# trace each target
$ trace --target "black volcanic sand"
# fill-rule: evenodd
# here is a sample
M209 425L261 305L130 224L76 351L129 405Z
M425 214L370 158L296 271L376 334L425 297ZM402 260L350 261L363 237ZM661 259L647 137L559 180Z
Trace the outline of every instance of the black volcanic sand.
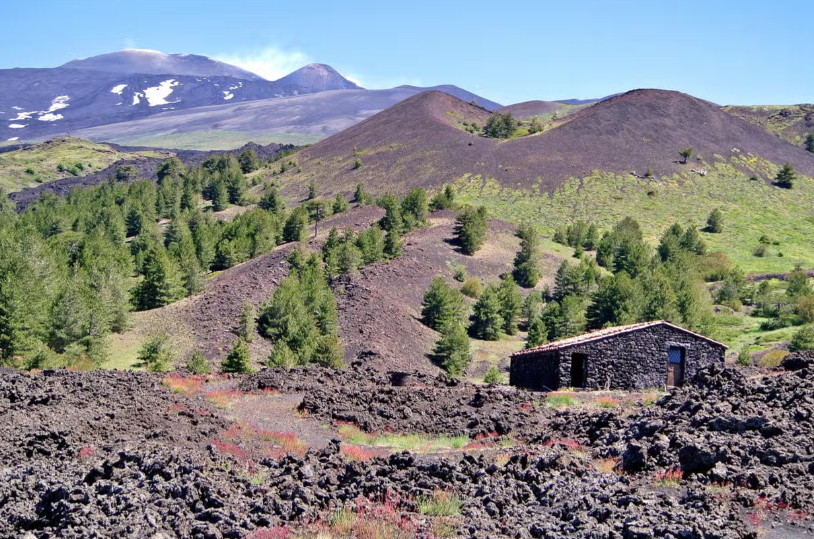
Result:
M505 458L398 454L362 462L348 461L339 451L339 441L303 457L261 458L252 464L262 480L252 480L239 461L219 454L212 444L230 425L200 399L170 394L155 375L140 373L51 371L39 374L0 371L0 537L52 538L61 537L236 538L281 522L297 523L325 516L329 508L364 497L397 499L402 512L416 511L414 500L437 489L451 489L462 497L461 516L455 519L458 537L711 538L803 537L814 533L810 512L814 507L814 362L802 357L786 366L795 370L748 378L731 369L707 370L686 387L650 406L630 413L566 411L544 413L545 424L525 434L546 442L506 451ZM434 420L461 425L461 415L480 420L490 411L519 433L521 416L511 410L525 394L494 388L482 388L430 375L369 373L356 368L340 372L311 369L266 372L244 378L243 389L272 387L282 392L304 392L304 406L316 414L334 414L340 405L374 427L384 411L391 427L419 425L408 417L399 420L396 406L409 406L414 414L427 414L424 424L432 431ZM677 485L655 483L655 473L675 464L685 468L685 478ZM618 472L598 472L595 458L619 456Z

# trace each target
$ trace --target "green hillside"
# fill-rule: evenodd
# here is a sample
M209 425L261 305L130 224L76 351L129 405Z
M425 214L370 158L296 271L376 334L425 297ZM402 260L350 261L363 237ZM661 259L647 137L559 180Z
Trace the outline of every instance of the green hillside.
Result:
M171 157L172 153L159 151L121 152L106 144L95 143L82 139L66 137L51 140L22 149L0 154L0 186L8 191L15 191L42 183L74 176L83 176L98 172L117 161L142 157Z
M627 175L616 175L597 172L586 178L572 178L551 195L536 187L528 189L501 186L494 180L466 174L454 183L462 201L486 206L494 217L516 223L525 222L536 224L546 235L552 235L555 229L578 219L595 223L602 229L607 229L627 215L636 218L654 243L665 229L675 222L703 227L710 212L719 207L724 215L724 231L719 234L702 233L710 251L722 251L746 272L788 272L799 262L805 267L814 267L814 252L811 248L811 239L814 235L814 179L800 176L792 189L780 189L762 179L774 177L778 167L752 157L740 156L731 160L741 166L748 165L757 177L743 174L728 164L704 165L709 172L706 176L688 173L649 180ZM771 241L763 257L753 255L763 236Z

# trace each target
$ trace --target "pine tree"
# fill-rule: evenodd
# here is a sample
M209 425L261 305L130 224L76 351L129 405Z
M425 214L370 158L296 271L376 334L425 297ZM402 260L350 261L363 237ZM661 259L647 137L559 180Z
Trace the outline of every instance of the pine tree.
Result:
M334 202L332 206L332 213L334 214L341 213L345 211L349 208L349 203L344 199L340 193L337 193Z
M384 252L388 259L398 258L403 254L403 250L400 233L396 229L392 229L387 232L385 239Z
M453 187L448 184L444 186L442 190L433 197L429 205L432 210L439 210L452 209L454 205L455 195L455 191Z
M513 335L517 333L518 329L518 323L522 308L523 301L518 287L513 278L510 274L505 274L501 281L498 292L501 306L501 315L503 319L503 331L509 335Z
M211 370L210 366L201 352L196 349L192 353L185 367L191 373L195 375L208 374Z
M529 325L528 333L527 337L526 348L532 348L544 344L548 342L548 331L542 318L538 316L532 319Z
M377 205L385 209L386 215L379 221L379 225L384 231L396 230L401 233L404 224L402 216L401 206L396 196L390 193L386 193L377 200Z
M686 149L679 152L680 155L683 159L682 164L686 164L693 154L694 152L693 147L692 149L691 147Z
M276 215L281 215L285 208L285 203L279 193L278 189L273 184L267 183L264 188L263 196L258 204L261 208Z
M306 209L302 207L298 207L292 212L286 220L283 230L283 240L286 242L300 242L308 240L308 213Z
M357 236L356 244L361 253L362 265L368 265L380 260L384 257L385 237L384 233L378 226L374 224Z
M485 384L499 384L504 383L504 378L497 366L491 365L485 374L483 380Z
M274 346L274 348L267 362L267 366L272 367L276 367L290 369L298 364L298 359L296 354L290 349L286 343L282 341L278 341Z
M248 343L253 343L256 325L256 314L253 305L249 302L245 302L241 313L239 321L238 336L244 339Z
M341 343L336 335L324 335L317 341L314 353L313 362L324 367L335 368L342 368L344 365L343 359L344 353Z
M421 188L415 188L409 192L402 202L402 213L405 229L408 230L423 226L427 223L428 209L428 199L426 191Z
M141 364L148 370L152 372L165 372L169 370L174 360L167 335L163 333L158 333L150 338L147 342L143 344L138 353L137 358Z
M144 279L134 288L134 302L137 310L147 310L168 305L180 297L180 283L176 269L163 247L154 245L146 254L142 271Z
M582 247L586 250L591 251L595 249L599 239L598 230L597 226L592 222L588 227L586 231L585 236L582 243Z
M422 322L429 327L438 331L447 325L463 320L466 312L466 306L462 294L457 290L451 288L443 277L436 276L423 296L422 309Z
M526 225L521 225L518 229L517 234L521 241L520 244L521 248L514 260L514 276L517 283L524 287L530 288L534 287L542 276L539 268L542 262L542 252L539 234L533 227Z
M500 340L505 322L503 316L501 315L502 309L500 298L499 289L493 285L489 285L483 292L474 306L473 311L471 329L472 333L480 339L487 340Z
M612 276L608 276L600 280L598 288L591 296L591 303L588 307L586 315L589 329L598 329L603 327L623 325L633 323L640 319L640 309L641 299L635 282L623 271Z
M247 174L256 170L259 168L259 163L256 151L254 148L248 148L242 152L238 157L238 162L243 173Z
M814 134L810 133L806 135L805 147L807 151L814 153Z
M318 189L316 184L314 180L310 179L308 185L308 194L307 199L309 200L313 200L317 198L318 194Z
M230 352L221 364L221 371L224 373L234 373L243 374L252 372L250 364L250 352L247 342L240 336L235 342Z
M225 180L217 179L211 184L211 198L213 211L219 212L229 208L229 194Z
M465 254L472 255L480 249L485 242L488 229L487 212L486 208L482 206L476 209L470 206L465 206L458 214L455 227L455 236Z
M371 203L371 196L367 193L365 189L364 184L358 183L354 195L354 201L360 206L367 205Z
M707 221L706 231L712 233L721 233L723 229L723 215L719 208L715 208L710 214Z
M340 274L347 275L356 273L361 263L361 253L353 241L348 241L346 240L341 243L337 250L337 268Z
M436 343L434 351L439 358L444 369L452 376L461 376L469 364L471 351L470 342L466 330L461 322L455 322L446 325L441 331L441 337Z
M780 187L784 188L789 189L793 188L794 183L796 180L796 174L794 169L790 163L786 163L781 169L778 173L775 179L775 184Z

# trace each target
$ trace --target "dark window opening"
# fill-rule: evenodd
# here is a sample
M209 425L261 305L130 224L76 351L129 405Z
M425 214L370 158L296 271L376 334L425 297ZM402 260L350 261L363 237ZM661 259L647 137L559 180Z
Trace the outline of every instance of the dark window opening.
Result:
M584 387L585 383L585 376L587 365L587 360L588 358L587 354L579 353L573 353L571 356L571 387L578 388Z

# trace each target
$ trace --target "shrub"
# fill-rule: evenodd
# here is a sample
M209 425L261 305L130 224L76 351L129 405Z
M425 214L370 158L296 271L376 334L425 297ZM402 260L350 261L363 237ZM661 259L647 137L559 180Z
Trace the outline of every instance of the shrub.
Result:
M796 180L796 173L794 169L790 163L786 163L780 170L775 178L775 184L779 187L789 189L793 188L794 183Z
M753 250L753 255L757 257L765 257L768 253L768 249L765 243L761 243Z
M759 362L761 366L768 368L773 368L778 367L785 357L788 356L789 352L784 350L775 350L768 352L761 357Z
M476 299L481 295L482 289L482 285L480 280L476 277L471 277L462 285L461 291L464 295L471 298Z
M743 347L739 352L737 357L736 364L740 366L750 366L753 364L751 354L748 349L748 347Z
M238 337L230 352L224 360L221 366L222 373L247 373L251 372L250 361L250 353L247 342L241 337Z
M496 365L491 365L487 371L484 377L484 383L491 384L499 384L504 383L504 377Z
M723 215L720 209L716 209L711 212L707 220L707 225L705 231L712 233L721 233L723 229Z
M467 279L467 270L465 266L455 262L451 262L451 268L453 272L453 277L456 281L464 283Z
M360 158L356 158L354 162L353 169L360 169L363 165L363 163L361 159Z
M569 407L573 406L575 402L573 397L571 395L563 394L549 394L546 398L545 403L547 407L552 408L560 408Z
M806 326L796 331L793 335L788 349L792 351L807 350L814 350L814 327Z
M143 367L152 372L166 372L170 367L173 361L173 355L170 349L168 337L165 333L161 332L151 337L140 349L137 357Z
M661 486L678 487L683 477L683 471L678 467L673 467L665 472L656 473L655 479L655 483Z
M456 494L452 492L443 490L435 490L431 497L419 497L417 501L419 513L423 515L440 516L455 516L460 515L462 502L460 497Z
M199 350L194 350L186 364L186 368L190 373L198 375L201 374L207 374L211 371L210 366L203 355Z

